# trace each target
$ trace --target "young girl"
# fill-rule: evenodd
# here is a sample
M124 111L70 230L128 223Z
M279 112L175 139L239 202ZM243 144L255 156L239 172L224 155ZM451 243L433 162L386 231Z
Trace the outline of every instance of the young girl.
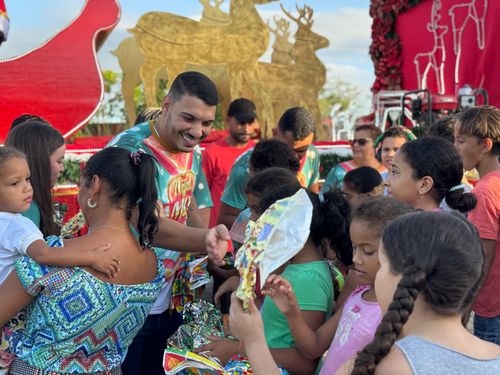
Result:
M348 360L355 357L356 353L373 339L376 328L380 322L382 314L377 302L373 285L379 266L377 252L382 231L389 222L399 216L412 211L410 207L389 198L380 197L366 200L353 209L350 233L354 251L353 258L353 268L351 272L355 272L362 284L349 296L343 307L336 311L335 315L324 324L315 332L306 325L299 312L294 292L290 284L285 278L273 275L269 277L263 293L270 296L286 317L294 338L297 349L307 358L319 358L328 348L328 353L320 374L333 374Z
M64 169L63 161L65 153L65 148L64 139L60 132L45 122L33 119L31 119L22 123L11 129L5 142L6 145L13 147L23 152L26 156L31 173L30 178L33 190L33 200L28 210L21 214L33 221L45 237L49 235L59 235L59 229L54 220L54 211L51 191L55 184L60 174Z
M375 169L367 166L363 166L348 172L344 178L342 190L351 204L367 197L382 196L384 191L384 185L382 177L379 172Z
M461 323L461 314L468 309L475 298L482 280L484 258L480 240L475 227L460 215L453 214L445 215L433 212L419 212L401 217L389 225L384 232L379 252L380 269L377 274L375 288L379 303L385 314L372 342L357 356L352 374L422 375L427 374L500 374L500 347L473 336ZM346 367L344 374L350 373L351 368Z
M387 178L388 173L391 169L393 159L395 154L403 144L416 139L416 137L410 130L403 126L393 126L388 129L375 140L373 147L377 150L377 154L381 162L387 170L382 173L384 180Z
M32 221L19 214L30 208L33 192L30 181L30 171L24 154L17 150L3 145L0 149L0 285L4 281L13 269L15 260L26 254L39 263L47 265L62 266L89 266L112 277L118 272L119 264L117 258L107 251L109 247L108 245L94 249L90 249L77 244L68 246L63 250L49 248L46 244L41 233ZM18 315L2 329L2 335L0 339L0 350L9 350L13 339L23 327L23 315ZM3 367L0 363L0 374Z
M463 163L453 144L441 138L433 137L426 137L404 144L395 155L390 173L386 183L389 194L396 199L421 210L438 210L440 203L444 198L450 208L463 212L468 212L476 206L476 199L473 194L465 193L462 183L463 171Z
M327 238L339 254L339 258L348 257L352 252L348 231L350 216L348 203L341 193L335 192L326 194L321 198L318 194L307 192L313 206L313 213L310 228L310 236L301 251L282 268L282 275L289 279L296 291L300 313L305 322L313 329L317 329L332 312L333 304L333 288L331 271L320 250L322 242ZM266 340L271 349L274 358L284 368L295 373L312 373L316 365L316 359L306 359L294 346L294 338L291 333L286 318L269 297L265 297L262 307L262 318L264 322ZM199 351L208 351L208 354L217 356L223 360L238 351L238 343L228 343L229 340L215 338L213 342L202 347ZM277 188L262 197L256 213L260 215L277 200L291 196L298 191L298 187L285 185Z

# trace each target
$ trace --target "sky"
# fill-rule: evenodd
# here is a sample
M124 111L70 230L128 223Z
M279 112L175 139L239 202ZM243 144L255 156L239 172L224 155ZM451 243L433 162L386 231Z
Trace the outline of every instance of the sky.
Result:
M374 80L373 66L368 51L370 43L371 19L368 12L369 0L311 0L305 1L297 0L299 6L306 4L314 9L314 22L313 31L328 38L331 44L328 48L318 51L318 55L327 67L329 84L338 78L351 83L359 88L363 94L369 95L369 89ZM8 14L11 20L11 24L8 41L0 46L0 60L22 54L38 46L58 32L77 17L85 0L5 0ZM150 11L164 11L196 19L200 19L203 8L198 0L119 0L122 12L120 21L99 51L98 56L101 68L121 72L117 60L110 52L116 48L122 40L130 36L127 29L133 27L141 15ZM273 16L282 15L278 1L263 5L257 5L258 11L265 20L272 20ZM296 1L282 0L281 2L287 10L295 10ZM260 61L270 61L272 39L270 47ZM225 0L222 9L228 11L229 7L229 0Z

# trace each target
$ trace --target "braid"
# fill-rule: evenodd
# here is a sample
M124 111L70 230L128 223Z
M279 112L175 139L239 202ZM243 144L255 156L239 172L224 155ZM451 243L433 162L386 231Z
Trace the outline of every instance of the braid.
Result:
M356 375L374 374L377 364L388 354L397 338L398 338L413 309L415 301L420 290L424 284L426 276L424 272L415 266L410 266L403 272L403 276L399 283L395 292L394 297L375 334L374 340L358 353L353 370L351 374Z

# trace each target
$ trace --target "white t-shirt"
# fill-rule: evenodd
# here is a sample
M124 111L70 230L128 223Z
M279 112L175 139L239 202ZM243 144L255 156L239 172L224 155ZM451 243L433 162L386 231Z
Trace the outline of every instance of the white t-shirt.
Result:
M4 212L0 212L0 283L2 283L12 271L15 260L21 256L27 255L27 249L35 240L43 240L43 235L33 222L29 219L18 214Z

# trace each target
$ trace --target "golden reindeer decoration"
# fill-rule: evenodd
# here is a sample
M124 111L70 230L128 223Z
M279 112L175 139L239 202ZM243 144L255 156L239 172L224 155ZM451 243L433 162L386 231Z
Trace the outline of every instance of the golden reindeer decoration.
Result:
M137 115L134 97L134 90L142 81L140 74L140 69L144 61L144 56L140 50L134 37L128 37L121 42L117 49L110 52L117 57L123 73L122 86L122 94L124 98L126 111L129 125L133 124ZM224 0L215 0L213 4L211 0L199 0L204 8L200 22L207 25L218 26L227 24L231 22L231 18L229 14L221 10L220 7ZM211 73L201 69L207 75L218 81L223 81L225 77L221 77L220 67L215 67ZM168 79L163 69L160 69L155 78L155 89L159 88L159 79ZM229 89L224 92L219 92L223 102L230 102ZM228 83L226 85L222 87L228 87Z
M307 6L300 8L296 6L299 16L294 17L282 7L283 12L292 20L297 23L298 28L295 34L295 41L292 52L293 64L259 63L259 72L272 103L276 119L288 108L294 106L305 106L313 115L316 121L317 127L316 135L318 139L329 139L327 134L320 126L321 116L318 101L319 92L326 80L326 69L315 53L319 49L328 47L329 43L328 39L312 31L313 19L313 10Z
M293 58L292 53L294 45L289 40L290 33L289 29L290 23L286 19L273 17L276 27L274 30L268 22L268 27L275 37L275 40L272 47L273 51L271 57L271 62L281 64L290 64L293 62Z
M269 31L256 9L256 4L264 4L276 0L232 0L230 7L231 24L221 26L210 26L187 18L164 12L153 12L147 13L141 17L134 28L130 30L137 41L138 46L144 56L144 61L140 70L140 75L144 84L146 101L148 106L157 105L155 93L155 76L162 66L166 66L169 83L180 73L185 70L186 64L203 65L226 65L228 74L230 86L230 97L235 98L242 95L241 88L245 84L250 86L261 107L261 118L273 123L272 113L257 68L257 61L267 50L269 43Z

